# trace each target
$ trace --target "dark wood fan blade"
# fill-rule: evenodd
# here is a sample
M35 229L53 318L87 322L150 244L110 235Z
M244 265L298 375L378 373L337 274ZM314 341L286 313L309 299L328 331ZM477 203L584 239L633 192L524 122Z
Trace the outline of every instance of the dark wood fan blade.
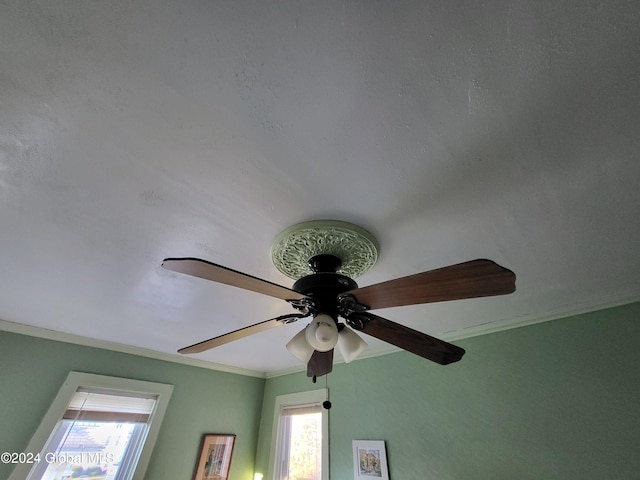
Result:
M244 289L266 295L285 300L289 300L302 299L304 295L282 286L200 259L192 258L167 258L162 263L162 267L169 270Z
M371 309L473 298L508 294L515 291L515 281L516 277L514 273L490 260L479 259L463 263L404 277L357 289L347 292L355 296L359 303L367 306Z
M206 340L178 350L178 353L185 354L199 353L258 333L283 325L297 321L297 319L306 316L299 314L293 314L291 315L285 315L268 320L249 326Z
M314 351L307 365L307 377L318 377L329 373L332 371L333 359L333 349L326 352Z
M439 364L444 365L459 361L465 353L464 349L418 331L367 312L352 314L347 320L348 324L355 329Z

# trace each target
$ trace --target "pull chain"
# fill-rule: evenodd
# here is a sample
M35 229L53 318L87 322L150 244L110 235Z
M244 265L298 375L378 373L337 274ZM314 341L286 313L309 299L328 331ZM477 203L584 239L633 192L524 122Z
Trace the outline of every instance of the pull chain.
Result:
M327 393L327 398L322 404L323 407L327 410L331 409L332 405L332 404L329 399L328 377L328 375L329 374L325 375L325 386Z

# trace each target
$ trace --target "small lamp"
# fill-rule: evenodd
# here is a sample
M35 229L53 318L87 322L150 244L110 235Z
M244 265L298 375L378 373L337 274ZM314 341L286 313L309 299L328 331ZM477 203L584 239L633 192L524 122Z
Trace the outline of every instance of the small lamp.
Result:
M286 347L289 351L292 354L299 360L304 363L308 362L312 355L314 350L309 344L306 339L306 331L308 327L305 327L289 341L286 345Z
M366 348L368 346L366 342L350 328L345 325L339 333L337 344L339 350L346 363L348 363L359 356Z
M305 330L305 336L308 343L313 349L322 352L326 352L334 348L338 341L338 329L336 321L329 314L319 313L307 327Z

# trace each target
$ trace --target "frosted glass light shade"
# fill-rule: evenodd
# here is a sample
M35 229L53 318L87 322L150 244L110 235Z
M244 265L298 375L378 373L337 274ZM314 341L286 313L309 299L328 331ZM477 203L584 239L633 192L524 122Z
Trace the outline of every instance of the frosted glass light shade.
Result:
M305 332L306 334L307 327L305 327L292 338L286 345L286 347L292 355L293 355L299 360L304 363L308 362L312 355L314 350L308 342L307 343Z
M337 324L331 316L323 313L317 315L305 330L305 336L308 343L313 349L322 352L328 351L334 348L338 340L338 331Z
M339 350L346 363L350 362L361 354L365 350L368 345L364 340L351 329L345 325L343 329L339 333L337 344Z

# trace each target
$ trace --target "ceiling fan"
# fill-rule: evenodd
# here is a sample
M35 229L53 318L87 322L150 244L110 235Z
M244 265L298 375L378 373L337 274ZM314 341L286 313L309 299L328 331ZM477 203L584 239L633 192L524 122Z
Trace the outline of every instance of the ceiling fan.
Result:
M401 306L508 294L515 291L515 273L490 260L478 259L400 278L360 288L352 278L368 269L377 260L377 243L369 232L346 222L328 221L314 221L295 225L278 236L272 250L272 258L278 270L298 280L289 288L197 258L167 258L161 263L165 269L248 290L287 301L296 312L274 318L182 348L178 352L184 354L198 353L279 326L289 324L306 317L313 317L312 321L287 344L287 349L300 360L307 363L307 375L315 379L332 371L334 347L338 347L345 361L349 362L363 351L367 344L353 330L362 332L439 364L445 365L460 360L465 353L464 349L374 314L369 310Z

